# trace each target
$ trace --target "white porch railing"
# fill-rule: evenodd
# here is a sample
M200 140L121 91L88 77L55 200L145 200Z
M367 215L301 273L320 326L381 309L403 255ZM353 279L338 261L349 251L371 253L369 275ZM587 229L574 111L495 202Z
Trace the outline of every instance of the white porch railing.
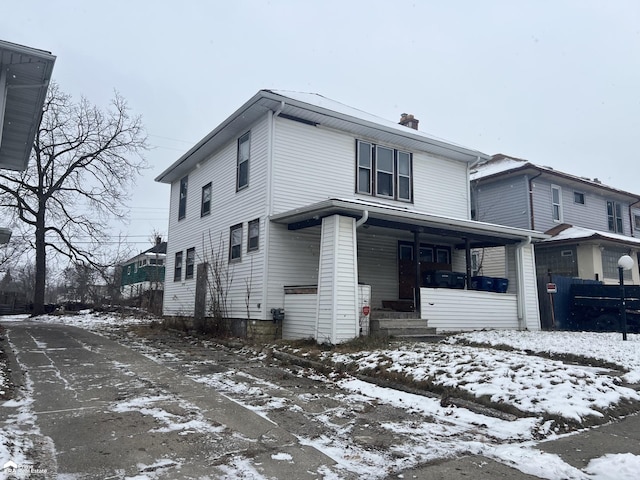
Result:
M488 292L472 290L437 288L421 288L421 318L426 319L429 327L435 327L440 331L478 330L483 328L504 329L518 329L518 319L517 296L513 294Z

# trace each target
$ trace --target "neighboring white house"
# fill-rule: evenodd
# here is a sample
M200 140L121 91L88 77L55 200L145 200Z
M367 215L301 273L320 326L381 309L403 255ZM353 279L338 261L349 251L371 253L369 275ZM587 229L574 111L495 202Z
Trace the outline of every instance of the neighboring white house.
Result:
M261 90L155 179L171 185L170 211L164 304L164 315L194 315L198 273L207 271L197 265L207 263L210 275L216 261L230 272L226 287L228 315L245 325L273 321L274 313L283 308L282 335L286 338L314 338L321 342L338 343L360 335L363 302L369 304L375 313L383 307L417 311L430 325L444 331L491 327L539 329L533 242L547 237L537 232L470 220L469 167L489 157L481 153L433 138L417 130L417 120L404 114L401 124L389 122L315 94ZM430 273L459 272L457 279L471 276L471 249L486 246L506 246L502 276L510 280L507 293L498 293L423 286Z

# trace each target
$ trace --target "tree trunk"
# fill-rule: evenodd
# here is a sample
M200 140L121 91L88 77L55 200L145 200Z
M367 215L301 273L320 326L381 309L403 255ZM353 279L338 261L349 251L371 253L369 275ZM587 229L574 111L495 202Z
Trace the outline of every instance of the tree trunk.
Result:
M33 303L33 315L39 315L45 313L44 302L45 297L46 275L46 256L45 233L45 209L41 207L36 217L35 238L36 236L35 247L36 258L35 261L35 285Z

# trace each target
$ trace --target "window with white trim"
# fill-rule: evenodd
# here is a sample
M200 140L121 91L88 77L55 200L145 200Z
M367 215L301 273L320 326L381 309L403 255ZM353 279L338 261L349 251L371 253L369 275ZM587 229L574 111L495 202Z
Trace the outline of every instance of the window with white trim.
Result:
M363 141L357 140L356 153L357 158L356 189L357 193L410 202L413 200L412 157L411 153Z
M182 266L183 252L181 251L175 253L174 272L174 282L181 281L182 275Z
M608 227L609 231L624 234L622 212L622 207L620 203L612 201L607 201L607 207Z
M185 218L186 214L187 189L188 187L188 176L184 176L180 181L179 199L178 220Z
M554 222L562 222L562 192L560 187L555 185L551 186L552 213L552 217Z
M211 208L211 202L212 184L210 181L208 184L202 187L201 206L201 216L209 215Z
M248 186L249 172L250 146L250 132L247 132L238 139L237 156L237 173L236 192Z
M186 260L185 279L192 279L194 275L195 255L195 247L187 249L186 256Z
M259 249L259 242L260 222L259 218L249 222L248 225L248 237L247 250L248 252L255 251Z
M229 261L240 261L242 254L242 224L238 224L230 227L230 240Z

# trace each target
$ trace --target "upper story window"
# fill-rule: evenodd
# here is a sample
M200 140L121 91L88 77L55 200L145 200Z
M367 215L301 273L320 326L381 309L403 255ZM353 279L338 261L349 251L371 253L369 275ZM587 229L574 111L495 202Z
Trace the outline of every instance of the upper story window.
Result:
M175 253L174 272L174 281L181 281L182 275L182 268L183 252L181 251Z
M250 146L250 132L247 132L238 139L237 156L237 173L236 192L248 186L249 170Z
M194 274L195 256L195 248L191 248L187 249L186 256L186 260L185 279L189 279L193 278Z
M260 222L259 218L249 222L248 225L248 237L247 252L259 250L259 240Z
M635 228L639 230L640 230L640 215L635 214L634 217Z
M212 184L211 182L206 185L202 187L201 208L201 216L209 215L211 207L211 202Z
M410 202L413 200L412 193L412 157L410 153L358 140L356 153L357 159L356 190L359 193Z
M180 181L179 203L178 216L178 220L185 218L186 212L187 191L188 183L188 176L184 176Z
M242 250L242 241L243 229L242 224L238 224L230 227L230 242L229 261L237 261L241 260Z
M585 194L581 192L574 191L574 203L584 205L585 203Z
M609 231L617 233L624 233L623 229L622 208L621 204L617 202L611 201L607 201L607 207L608 227Z
M560 187L555 185L551 185L552 207L552 215L553 221L558 222L562 222L562 192Z

